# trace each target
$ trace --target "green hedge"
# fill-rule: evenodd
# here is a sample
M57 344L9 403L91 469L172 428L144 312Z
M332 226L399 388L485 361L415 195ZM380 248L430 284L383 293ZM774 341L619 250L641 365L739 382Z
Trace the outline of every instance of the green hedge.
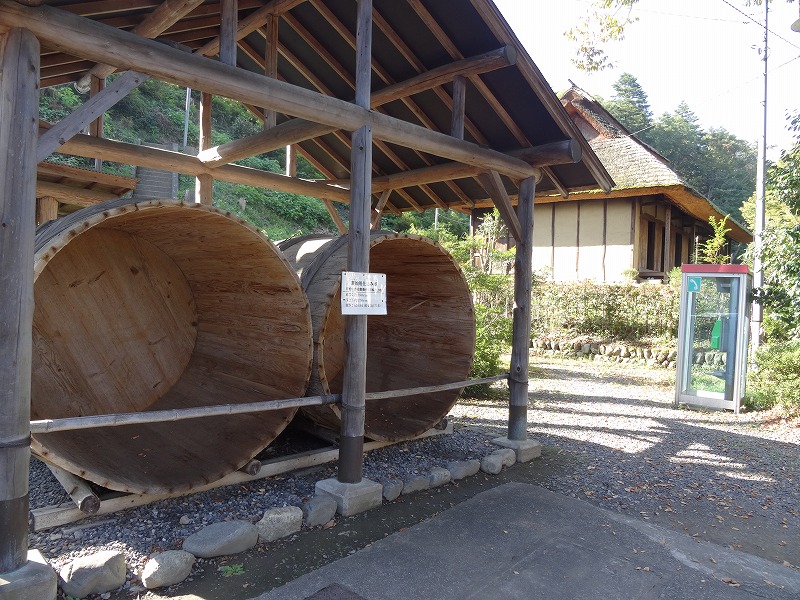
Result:
M534 337L566 333L624 340L632 340L646 338L677 338L680 292L669 285L610 285L587 282L567 283L539 282L534 288L532 302L532 333Z

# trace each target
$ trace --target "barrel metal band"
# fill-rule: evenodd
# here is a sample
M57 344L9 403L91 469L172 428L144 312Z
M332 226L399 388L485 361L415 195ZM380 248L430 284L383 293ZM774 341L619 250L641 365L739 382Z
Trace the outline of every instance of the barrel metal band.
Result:
M5 442L0 441L0 449L4 449L19 448L30 446L31 441L32 440L30 432L27 437Z

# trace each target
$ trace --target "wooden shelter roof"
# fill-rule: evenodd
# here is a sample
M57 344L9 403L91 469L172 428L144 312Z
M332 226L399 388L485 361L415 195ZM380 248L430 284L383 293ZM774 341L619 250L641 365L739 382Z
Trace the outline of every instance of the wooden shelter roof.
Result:
M694 189L677 173L671 168L669 161L649 146L636 138L595 99L575 85L562 95L562 100L568 112L587 137L589 144L616 183L609 192L594 191L575 195L573 199L590 197L601 198L663 195L688 214L706 223L711 215L720 220L726 216L724 211ZM728 224L731 230L730 237L738 241L747 243L753 241L753 235L742 225L728 216Z
M536 194L567 193L574 190L609 188L613 182L575 126L533 62L491 0L374 0L372 56L372 111L450 135L455 93L453 81L458 74L467 80L463 139L478 146L511 155L543 170ZM259 74L269 74L270 23L277 23L277 80L348 102L354 98L356 65L356 0L238 0L237 67ZM386 191L386 209L393 212L441 207L465 211L492 203L486 180L479 177L488 169L449 171L447 159L376 136L373 148L373 200ZM221 2L213 0L43 0L44 9L52 8L214 58L220 48ZM344 121L339 130L332 126L317 128L311 137L295 141L299 149L328 179L347 188L350 176L350 128ZM42 39L41 86L49 86L82 80L96 64L96 53L65 52L56 41ZM502 183L513 202L518 191L519 179L503 175ZM279 125L297 116L278 111L275 118ZM555 165L548 149L561 149ZM264 111L251 105L251 110L262 115ZM564 147L570 158L564 161Z

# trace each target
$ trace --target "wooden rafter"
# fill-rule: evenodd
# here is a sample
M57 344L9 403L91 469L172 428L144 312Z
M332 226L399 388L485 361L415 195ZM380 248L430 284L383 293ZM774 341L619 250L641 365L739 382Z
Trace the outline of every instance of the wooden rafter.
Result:
M507 192L503 184L500 174L495 171L490 172L479 175L478 178L482 185L489 195L504 221L511 235L517 240L521 240L522 228Z

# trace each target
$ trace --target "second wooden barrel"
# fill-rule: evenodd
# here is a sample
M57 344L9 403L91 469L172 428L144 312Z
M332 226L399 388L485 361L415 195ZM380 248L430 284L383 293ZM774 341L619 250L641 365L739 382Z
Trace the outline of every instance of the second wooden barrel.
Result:
M387 315L368 317L367 392L373 392L430 386L466 380L471 368L475 345L475 318L471 294L460 267L440 245L422 236L378 232L372 234L370 248L370 271L387 275ZM310 302L314 337L314 357L308 394L341 393L344 362L344 319L341 313L340 277L347 264L347 238L308 236L284 241L279 246L300 277ZM366 408L365 435L373 440L396 441L413 438L437 424L455 404L461 390L452 390L384 400L369 401ZM304 414L320 425L336 430L340 427L340 410L336 404L302 409Z

